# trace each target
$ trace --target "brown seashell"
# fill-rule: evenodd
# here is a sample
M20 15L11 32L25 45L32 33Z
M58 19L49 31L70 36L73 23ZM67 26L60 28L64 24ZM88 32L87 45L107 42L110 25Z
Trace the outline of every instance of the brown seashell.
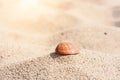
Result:
M55 50L57 54L68 55L72 55L80 53L79 47L74 44L73 44L69 42L62 42L58 44Z

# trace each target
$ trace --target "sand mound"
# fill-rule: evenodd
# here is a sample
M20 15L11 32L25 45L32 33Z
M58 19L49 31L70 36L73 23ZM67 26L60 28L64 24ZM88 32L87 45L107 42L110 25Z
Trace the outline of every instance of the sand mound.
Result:
M39 57L36 59L31 60L16 64L12 64L11 66L5 67L0 69L0 76L1 80L7 79L12 80L27 80L25 79L32 80L68 80L112 80L119 80L120 76L119 74L120 74L119 68L120 66L120 55L106 54L98 52L91 51L85 50L81 50L81 53L77 55L73 55L65 56L56 55L55 53L50 53L50 55L47 55L43 57Z

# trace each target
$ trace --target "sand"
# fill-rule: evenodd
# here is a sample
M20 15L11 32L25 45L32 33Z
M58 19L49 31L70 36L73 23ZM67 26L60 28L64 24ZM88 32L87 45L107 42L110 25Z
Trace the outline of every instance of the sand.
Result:
M16 0L18 1L10 0L12 1L4 0L0 0L0 80L119 80L120 78L120 27L120 4L119 0L62 0L23 0ZM62 41L70 41L80 46L80 54L74 55L69 55L65 56L57 55L55 51L57 44Z

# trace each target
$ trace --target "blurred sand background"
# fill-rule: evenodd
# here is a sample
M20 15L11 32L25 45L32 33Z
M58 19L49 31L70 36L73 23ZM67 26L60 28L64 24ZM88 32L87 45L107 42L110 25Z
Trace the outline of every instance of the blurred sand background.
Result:
M120 78L120 0L0 0L0 80L119 80ZM55 54L54 50L56 46L60 41L70 41L75 43L81 47L81 53L77 55L60 56Z

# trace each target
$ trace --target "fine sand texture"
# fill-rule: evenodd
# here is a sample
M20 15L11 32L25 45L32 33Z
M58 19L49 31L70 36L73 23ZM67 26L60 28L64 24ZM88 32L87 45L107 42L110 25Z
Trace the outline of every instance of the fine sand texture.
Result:
M0 80L120 80L120 0L0 0ZM55 49L57 44L62 41L69 41L74 43L80 47L80 54L74 55L67 55L65 56L56 54Z

